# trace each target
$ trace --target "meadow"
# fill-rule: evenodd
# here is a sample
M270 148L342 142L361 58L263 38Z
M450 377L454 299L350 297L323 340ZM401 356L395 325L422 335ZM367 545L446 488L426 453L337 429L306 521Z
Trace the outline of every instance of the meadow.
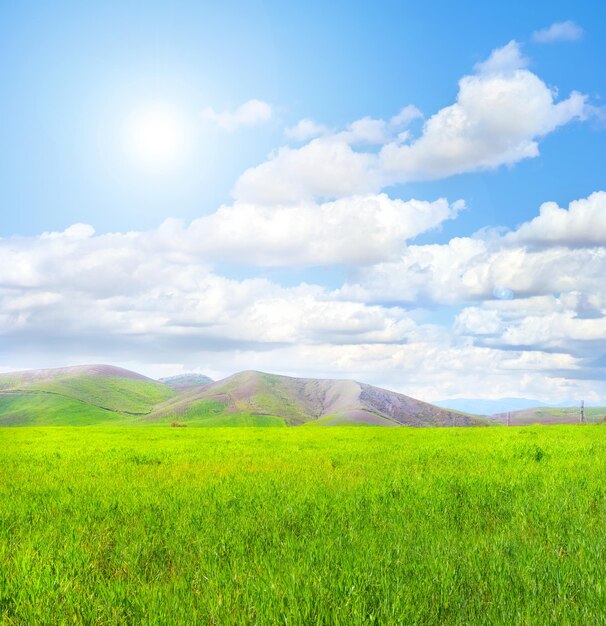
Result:
M0 622L4 624L342 624L606 624L606 427L580 426L465 428L274 428L64 427L0 429Z

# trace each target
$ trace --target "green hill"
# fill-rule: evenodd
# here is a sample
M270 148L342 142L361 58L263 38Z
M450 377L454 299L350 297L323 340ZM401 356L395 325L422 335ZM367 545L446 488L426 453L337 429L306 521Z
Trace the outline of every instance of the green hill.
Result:
M159 405L147 419L151 421L162 420L181 420L187 423L205 421L214 417L239 415L259 419L280 419L290 426L308 424L322 425L357 424L400 426L452 426L483 425L487 423L482 418L443 409L397 393L349 380L311 379L287 377L253 371L246 371L197 389L191 388Z
M36 370L0 375L0 425L92 425L96 424L129 425L166 424L200 426L283 426L316 425L449 426L486 425L486 421L479 417L439 408L403 395L354 381L296 378L251 371L242 372L213 383L189 376L169 379L165 382L155 381L131 371L104 365L92 365L45 370Z
M166 385L130 371L110 366L95 365L43 370L36 370L0 375L0 425L18 424L63 425L110 423L116 424L149 414L157 404L174 396L176 392Z

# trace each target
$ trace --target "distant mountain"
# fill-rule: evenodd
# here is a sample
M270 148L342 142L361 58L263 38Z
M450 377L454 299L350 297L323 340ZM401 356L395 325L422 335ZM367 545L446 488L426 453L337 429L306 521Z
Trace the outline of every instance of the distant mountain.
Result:
M247 370L199 389L189 389L184 393L161 404L148 419L152 420L166 418L217 422L223 416L239 417L248 423L256 421L282 423L289 425L313 424L318 425L355 424L426 426L460 426L486 424L481 418L443 409L397 393L349 380L334 380L295 378Z
M0 375L0 425L25 425L164 424L177 423L199 426L255 425L260 426L332 425L437 426L488 425L487 421L479 417L443 409L397 393L349 380L328 380L295 378L250 371L239 373L217 382L205 382L205 377L172 377L164 382L150 379L134 372L106 365L91 365L74 367L9 373Z
M215 382L211 378L205 375L193 373L187 373L185 374L177 375L169 377L164 377L157 380L162 383L166 384L174 389L182 389L194 386L206 385Z
M441 400L434 402L435 405L444 408L480 415L490 415L495 413L520 410L542 406L544 404L539 401L523 398L508 397L496 399L473 399L461 398L445 400Z

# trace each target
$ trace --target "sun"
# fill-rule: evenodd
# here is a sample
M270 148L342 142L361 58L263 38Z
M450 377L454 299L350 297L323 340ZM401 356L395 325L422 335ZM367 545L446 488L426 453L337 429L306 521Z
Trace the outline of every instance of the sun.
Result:
M139 112L133 115L128 124L127 142L131 156L139 165L151 167L155 169L172 167L178 164L184 156L186 145L186 125L178 112L167 108L153 107Z

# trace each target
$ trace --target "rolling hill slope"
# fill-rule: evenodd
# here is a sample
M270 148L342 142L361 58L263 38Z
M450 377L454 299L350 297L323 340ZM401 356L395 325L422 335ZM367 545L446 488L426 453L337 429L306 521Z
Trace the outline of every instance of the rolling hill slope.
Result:
M196 422L210 420L214 421L222 415L239 415L266 420L282 420L288 425L316 424L321 425L350 424L368 424L392 426L405 425L414 426L477 425L486 423L482 418L442 409L400 394L350 380L332 380L295 378L252 371L245 371L200 388L191 388L159 405L147 419L151 420L174 419Z
M403 395L354 381L295 378L252 371L241 372L220 381L207 383L203 377L176 377L163 382L155 381L134 372L106 365L93 365L45 370L36 370L0 375L0 425L91 425L95 424L134 425L170 424L174 422L195 426L245 426L352 425L417 426L486 425L486 419L440 408Z
M174 396L176 392L166 385L125 369L103 365L93 365L43 370L34 370L0 375L0 424L29 424L33 425L58 424L70 425L75 424L122 423L134 418L149 414L157 404Z
M579 422L580 407L540 407L514 411L510 413L511 421L511 425L552 424L575 424ZM587 423L599 423L606 420L606 407L585 407L585 418ZM490 416L489 419L494 422L503 424L507 424L507 413L498 413Z

